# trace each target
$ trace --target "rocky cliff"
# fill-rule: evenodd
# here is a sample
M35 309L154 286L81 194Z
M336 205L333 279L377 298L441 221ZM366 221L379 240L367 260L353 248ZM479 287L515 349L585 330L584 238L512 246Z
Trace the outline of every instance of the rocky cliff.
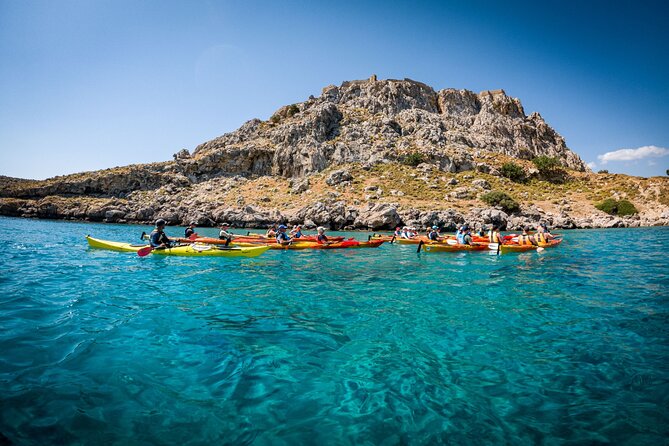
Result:
M195 220L209 226L226 219L243 226L257 226L278 220L324 224L336 228L348 226L381 228L403 223L453 225L464 219L484 221L494 215L509 225L549 218L557 225L570 227L664 223L666 181L658 179L645 189L644 203L651 203L634 221L610 220L590 206L583 209L584 215L572 210L577 200L593 200L599 197L551 197L565 204L554 205L554 218L546 211L532 211L530 206L544 197L532 196L531 184L520 186L499 176L499 167L504 160L525 163L531 178L532 170L526 161L542 155L557 158L567 175L569 186L580 185L583 194L608 191L586 183L594 175L538 113L526 115L519 100L506 95L503 90L481 92L447 89L437 91L424 84L410 80L378 80L374 76L368 80L347 82L324 88L321 96L280 108L268 121L250 120L235 131L175 155L173 161L124 167L33 181L0 177L0 214L36 217L145 222L162 216L174 224ZM481 193L492 188L514 192L524 206L517 216L499 216L500 209L487 209L479 199ZM588 223L587 218L593 216L607 220ZM554 191L564 195L567 189ZM625 191L610 190L619 195Z

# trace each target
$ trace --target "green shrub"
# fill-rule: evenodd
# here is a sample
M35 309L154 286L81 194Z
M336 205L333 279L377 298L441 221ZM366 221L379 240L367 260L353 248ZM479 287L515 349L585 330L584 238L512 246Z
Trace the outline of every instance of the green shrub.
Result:
M595 205L596 208L610 215L616 215L617 213L617 201L613 199L609 198Z
M617 211L617 215L622 216L633 215L638 213L638 212L634 205L629 201L624 199L619 201L618 200Z
M610 215L624 216L633 215L638 212L634 205L629 201L624 199L617 201L611 198L610 198L602 201L602 202L595 205L596 208Z
M515 182L520 183L524 182L526 178L525 172L522 166L516 164L512 162L508 162L503 164L500 171L501 175Z
M425 156L422 153L418 152L414 152L408 154L403 157L402 162L403 164L415 167L422 163L424 163L426 160Z
M281 117L277 114L275 114L270 117L270 121L274 124L278 124L281 120Z
M553 173L560 169L561 165L558 159L553 157L544 156L540 156L533 159L532 161L541 174L548 174Z
M596 173L601 174L607 174L610 172L607 170L603 169L601 170L600 170Z
M492 191L481 196L481 200L491 206L499 206L507 213L512 213L519 210L520 208L519 204L508 195L506 193L497 191Z

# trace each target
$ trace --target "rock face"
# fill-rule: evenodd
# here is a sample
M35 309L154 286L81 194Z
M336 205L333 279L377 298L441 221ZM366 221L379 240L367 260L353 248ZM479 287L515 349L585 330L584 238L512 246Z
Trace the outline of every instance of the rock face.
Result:
M557 157L564 167L580 173L588 171L582 160L566 146L564 139L549 126L538 113L526 114L519 100L508 96L501 90L476 93L465 90L446 89L438 91L422 83L410 80L378 80L373 75L369 80L344 82L339 86L325 86L320 97L279 108L268 121L250 120L235 131L201 144L191 151L183 149L175 154L172 161L115 168L36 181L0 177L0 214L30 217L78 219L113 222L146 222L160 217L172 224L195 222L204 226L226 221L238 226L261 226L278 220L339 228L390 228L399 225L454 227L466 220L485 224L493 222L511 227L536 220L537 215L563 227L613 226L643 224L645 220L612 220L600 216L591 221L577 220L564 213L552 216L545 213L509 216L496 209L462 212L450 210L421 211L387 202L389 198L413 198L413 192L393 183L383 188L367 183L362 194L352 197L350 191L363 178L347 169L355 164L371 174L380 166L414 159L417 173L411 177L424 181L425 187L439 193L441 204L455 200L475 200L484 192L492 189L489 179L475 179L467 185L468 174L454 179L459 172L469 171L498 176L498 170L487 161L503 155L525 161L540 155ZM263 188L261 178L281 179L292 197L293 208L273 205L276 188L254 191L253 187ZM318 191L319 184L313 177L324 171L327 192ZM260 201L249 201L249 193L261 193Z

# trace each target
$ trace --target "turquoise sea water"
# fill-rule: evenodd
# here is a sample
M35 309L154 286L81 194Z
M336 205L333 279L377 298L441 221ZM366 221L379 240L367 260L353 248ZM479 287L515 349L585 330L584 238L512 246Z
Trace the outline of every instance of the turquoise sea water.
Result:
M495 256L484 253L415 253L415 246L384 245L378 249L329 251L271 251L255 259L155 257L88 249L83 236L132 242L148 227L75 223L0 218L0 420L1 444L211 444L252 445L539 444L668 444L669 416L669 228L569 231L562 246L547 251ZM181 235L183 229L167 228L170 235Z

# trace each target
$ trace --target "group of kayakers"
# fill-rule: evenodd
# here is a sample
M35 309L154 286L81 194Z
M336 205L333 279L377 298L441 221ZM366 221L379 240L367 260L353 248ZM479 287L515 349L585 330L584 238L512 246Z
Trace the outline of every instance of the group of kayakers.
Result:
M483 237L487 237L489 243L508 243L501 234L499 225L493 224L487 231L483 226L477 231L472 231L472 229L468 224L464 224L458 227L455 236L456 243L471 245L474 241L473 236ZM535 234L530 234L531 227L525 226L521 234L517 235L517 243L515 240L511 243L522 245L537 245L549 242L554 237L550 232L545 223L540 223L536 228ZM420 236L414 228L406 226L402 228L398 227L395 229L394 236L403 239L413 239ZM428 229L426 235L428 240L436 242L441 241L448 237L442 236L439 227L435 225Z
M546 223L539 223L534 234L529 233L530 227L526 226L521 233L512 241L508 241L501 235L499 225L493 224L486 233L482 226L475 234L467 223L457 228L455 236L456 244L469 245L475 244L474 235L487 238L489 243L512 243L520 245L537 245L546 243L555 237L548 230ZM272 224L265 233L265 239L275 239L278 244L285 245L290 244L304 237L300 225L294 225L290 231L285 224ZM172 241L167 236L164 231L166 224L165 219L158 219L155 223L155 227L149 236L149 243L154 248L165 248L171 246ZM414 227L402 227L397 227L394 233L395 238L406 239L413 239L420 236ZM229 223L222 223L219 228L219 239L224 241L226 247L238 236L231 232ZM445 240L449 236L442 236L439 226L434 225L427 230L426 236L429 241L437 242ZM317 228L317 242L321 244L330 244L325 232L325 228L321 226ZM191 222L185 230L184 237L190 239L197 237L195 222Z
M265 235L265 239L275 239L277 243L284 245L300 240L304 235L299 225L294 225L290 232L285 224L273 224L268 229ZM158 249L170 247L173 242L165 233L164 230L167 223L164 219L158 219L155 223L155 227L149 235L149 242L152 247ZM219 228L219 239L226 241L224 246L228 246L236 236L230 229L230 223L222 223ZM329 244L330 242L325 233L326 229L320 225L317 229L316 241L321 244ZM185 230L184 235L185 239L191 239L197 237L195 230L197 223L191 222Z

